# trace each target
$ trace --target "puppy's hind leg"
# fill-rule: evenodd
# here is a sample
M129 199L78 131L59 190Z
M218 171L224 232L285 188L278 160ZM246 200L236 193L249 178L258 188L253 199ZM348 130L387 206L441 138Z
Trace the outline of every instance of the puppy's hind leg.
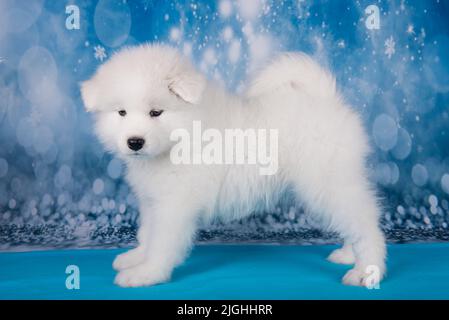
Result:
M350 242L346 241L345 240L343 247L335 250L329 255L327 259L333 263L350 265L355 263L355 257L352 244Z
M386 253L384 236L379 227L379 210L376 198L374 194L369 188L367 183L363 179L347 180L343 183L332 186L328 181L326 186L322 186L321 191L318 197L320 199L319 206L315 200L315 209L323 211L325 217L329 219L331 228L340 233L345 242L345 246L331 254L330 260L336 262L355 262L354 269L349 270L343 278L343 283L349 285L364 286L376 284L382 280L385 270L385 257ZM349 244L352 244L354 256L354 261L352 261Z
M343 284L362 286L374 285L381 281L385 272L385 258L386 252L384 236L380 229L378 224L379 214L379 209L374 194L368 188L364 188L364 183L356 184L348 186L342 186L338 189L333 188L333 193L328 195L327 201L329 205L327 211L334 229L342 235L346 242L352 243L355 257L355 264L354 268L348 271L343 279Z

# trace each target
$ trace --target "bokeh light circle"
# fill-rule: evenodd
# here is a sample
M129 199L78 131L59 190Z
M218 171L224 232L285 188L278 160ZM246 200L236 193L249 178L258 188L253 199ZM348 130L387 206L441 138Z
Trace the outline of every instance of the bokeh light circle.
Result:
M413 166L412 170L412 174L411 174L413 182L414 182L416 186L420 187L424 186L427 182L429 177L427 169L424 165L420 164L417 164Z
M372 133L374 140L376 144L380 149L384 151L388 151L396 145L398 137L398 127L396 122L393 118L386 114L380 114L375 120L373 126Z
M52 106L55 100L59 99L60 91L57 86L58 69L55 61L51 53L46 48L38 46L34 46L27 50L22 57L19 63L18 72L18 80L20 89L23 95L31 102L40 106Z
M113 48L120 46L128 39L131 28L131 14L127 3L123 1L100 0L97 5L95 11L94 20L95 32L102 43L107 46Z
M399 160L403 160L407 158L409 155L411 151L412 147L412 141L408 131L402 128L399 128L398 133L396 146L392 149L392 153L395 158Z

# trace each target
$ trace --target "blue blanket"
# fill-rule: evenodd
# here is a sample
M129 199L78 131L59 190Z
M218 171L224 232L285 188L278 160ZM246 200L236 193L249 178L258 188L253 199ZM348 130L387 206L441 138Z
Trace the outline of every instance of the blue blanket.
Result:
M115 273L111 266L114 256L124 251L116 249L65 250L41 251L18 253L0 253L0 299L449 299L449 243L433 243L429 244L399 244L389 245L388 275L378 290L345 286L340 283L341 278L350 267L332 264L324 259L336 246L225 245L198 245L186 262L175 271L171 282L151 287L141 288L119 288L113 284ZM66 288L66 269L67 265L76 265L80 272L80 288L71 290Z

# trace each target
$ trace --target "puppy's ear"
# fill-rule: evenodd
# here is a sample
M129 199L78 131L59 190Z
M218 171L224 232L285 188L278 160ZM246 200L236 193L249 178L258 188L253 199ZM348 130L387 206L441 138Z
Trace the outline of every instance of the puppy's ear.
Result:
M86 111L91 112L95 111L97 107L96 105L97 103L97 94L93 80L92 79L83 82L80 84L81 94L82 99L85 106Z
M192 104L196 104L200 102L203 92L205 88L205 80L203 76L197 72L192 68L192 70L187 71L174 76L168 79L168 88L170 92L182 100L188 103Z

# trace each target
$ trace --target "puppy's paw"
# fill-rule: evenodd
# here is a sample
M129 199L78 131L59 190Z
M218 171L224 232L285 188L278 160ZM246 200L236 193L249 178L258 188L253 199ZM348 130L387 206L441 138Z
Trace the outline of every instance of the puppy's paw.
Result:
M113 263L113 268L118 271L120 271L128 268L133 267L143 262L145 258L144 250L139 247L136 248L129 251L119 255L116 257Z
M369 288L374 288L379 284L382 279L383 275L382 273L376 274L367 272L370 270L365 270L358 268L353 268L346 273L342 280L343 284L347 285L356 286L363 286Z
M355 263L355 257L353 252L352 249L342 248L333 251L328 257L328 261L339 264L346 264L350 265Z
M154 285L165 282L169 280L169 276L162 272L157 270L149 264L145 263L137 266L120 271L116 277L114 283L119 286L124 287L132 287L149 286Z

